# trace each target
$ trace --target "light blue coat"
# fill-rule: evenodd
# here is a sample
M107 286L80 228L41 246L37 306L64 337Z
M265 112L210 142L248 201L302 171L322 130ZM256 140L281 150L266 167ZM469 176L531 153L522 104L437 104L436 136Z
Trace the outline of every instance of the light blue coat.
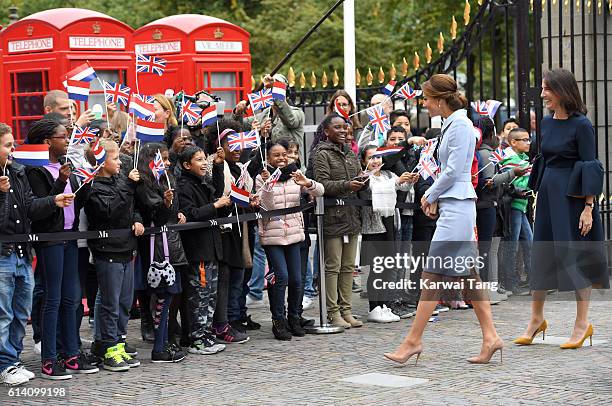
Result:
M439 147L437 153L440 164L441 173L431 187L426 191L425 196L428 202L432 203L442 198L453 198L461 200L470 199L476 199L476 193L471 182L471 170L476 144L476 138L472 123L467 117L466 109L460 109L451 114L444 122Z

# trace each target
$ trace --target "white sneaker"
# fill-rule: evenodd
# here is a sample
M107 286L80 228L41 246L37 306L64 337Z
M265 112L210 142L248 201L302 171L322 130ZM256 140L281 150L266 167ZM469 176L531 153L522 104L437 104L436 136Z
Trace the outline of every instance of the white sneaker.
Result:
M309 310L310 309L314 307L314 301L313 299L306 296L303 297L302 305L303 311Z
M379 305L372 310L368 313L367 321L369 322L380 323L388 323L393 321L388 315Z
M400 316L397 315L392 312L390 308L386 307L387 306L383 304L382 308L382 312L393 322L402 320L401 319Z
M0 375L0 382L8 386L15 386L23 384L29 381L28 377L21 373L17 367L14 366L10 366L4 370Z
M246 300L246 305L247 307L252 309L265 307L264 300L262 299L260 300L254 299L249 295L247 295Z
M26 369L24 364L20 362L16 362L18 363L15 363L15 367L18 369L19 373L20 373L28 378L28 380L34 379L36 375L32 372Z
M38 341L40 342L34 344L34 349L37 354L41 354L41 341Z

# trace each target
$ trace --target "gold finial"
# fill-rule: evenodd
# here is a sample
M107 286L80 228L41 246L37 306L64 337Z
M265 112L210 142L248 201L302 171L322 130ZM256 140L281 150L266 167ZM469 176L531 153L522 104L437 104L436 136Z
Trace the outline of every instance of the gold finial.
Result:
M254 90L256 85L255 80L253 76L251 76L251 88L252 92Z
M563 10L564 8L565 14L568 14L569 10L568 6L569 2L569 0L564 0L562 8Z
M471 7L468 0L465 1L464 16L463 14L464 20L464 24L466 27L469 23L470 19L470 15Z
M483 2L483 0L478 0L478 5L481 6L482 6Z
M453 14L452 18L450 30L452 40L455 40L457 35L457 23L455 18Z
M591 14L592 0L588 0L587 3L587 5L588 13Z
M600 15L602 14L603 7L602 0L598 0L597 7L599 16Z
M556 4L557 0L552 0L552 5L555 6L556 6Z
M612 16L612 1L608 1L609 8L609 12Z
M431 63L432 57L432 50L429 43L427 43L426 50L425 49L426 62L427 64Z
M542 0L542 11L545 11L546 7L546 0Z
M325 88L327 87L328 83L328 79L325 69L324 71L321 79L322 81L322 87Z
M439 35L437 43L437 47L439 54L442 54L444 51L444 38L442 32L440 32Z
M332 77L332 82L334 87L337 87L339 83L339 76L336 69L335 71L334 69L334 73Z
M385 74L381 66L379 69L378 75L378 80L380 84L384 83L385 78Z
M357 67L356 72L356 85L358 88L361 84L361 75L359 70Z
M288 78L288 83L290 87L294 87L295 85L295 73L293 68L291 66L288 71L287 80Z
M418 54L419 53L415 51L414 56L413 63L414 69L415 71L419 69L420 65L420 58Z
M402 72L402 76L404 76L404 77L408 75L408 64L405 57L403 57L401 72Z
M535 0L530 0L530 7L529 12L532 13L533 11L533 1Z
M389 72L390 78L390 80L395 80L396 78L397 71L396 68L392 62L392 65Z
M576 10L579 10L580 8L580 0L576 0Z
M313 89L317 87L317 78L313 70L311 74L311 79L310 84Z
M373 82L373 75L370 68L368 66L368 72L366 76L366 81L368 86L371 86Z
M301 89L302 89L306 87L306 79L303 70L300 76L299 83Z

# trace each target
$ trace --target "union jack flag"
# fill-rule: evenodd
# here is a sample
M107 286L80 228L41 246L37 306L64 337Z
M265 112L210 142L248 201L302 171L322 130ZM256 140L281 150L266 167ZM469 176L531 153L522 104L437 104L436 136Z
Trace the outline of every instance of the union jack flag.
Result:
M103 81L105 94L106 102L111 103L120 103L127 107L129 102L129 98L131 90L131 88L117 83Z
M157 181L159 182L160 177L164 174L166 169L164 164L160 150L158 148L158 150L153 160L149 162L149 168L151 169L154 176Z
M474 111L480 115L490 116L489 115L489 110L486 102L484 101L475 101L470 103Z
M81 180L82 184L86 184L92 181L97 173L100 169L102 167L101 165L94 169L87 169L83 167L76 168L74 172L75 175Z
M505 158L505 151L500 147L498 147L495 151L494 150L489 158L490 161L496 164L497 164Z
M273 105L273 100L272 89L267 88L257 92L248 95L249 100L252 107L253 111L259 110Z
M250 160L244 164L241 169L241 172L239 177L236 181L236 185L240 188L244 188L244 183L245 185L248 173L248 172L247 168L251 162Z
M166 65L167 60L158 57L141 54L137 54L136 66L137 72L144 73L154 73L159 76L163 75Z
M262 187L265 191L270 192L274 189L273 188L278 181L282 173L280 169L281 168L277 168L268 179Z
M416 90L411 88L409 84L410 83L405 83L396 93L396 95L403 99L408 100L412 99L416 97L421 96L422 92L422 90Z
M425 146L424 147L421 151L421 157L432 157L439 139L435 138L427 141Z
M100 129L87 127L83 128L77 125L75 125L73 132L71 141L70 145L75 145L84 144L86 145L92 143L97 135Z
M196 104L191 102L192 101L188 101L183 104L181 109L182 111L182 122L188 121L186 122L191 125L196 123L200 117L202 113L202 109Z
M376 134L382 133L383 134L390 129L391 129L391 125L388 116L384 114L383 108L381 104L379 104L367 109L367 113L369 117L370 122L374 127Z
M426 180L430 177L434 180L436 180L440 169L436 162L430 158L428 159L420 160L417 166L419 174Z
M259 146L259 133L255 130L250 131L246 132L227 134L228 145L231 151L233 151L260 147Z

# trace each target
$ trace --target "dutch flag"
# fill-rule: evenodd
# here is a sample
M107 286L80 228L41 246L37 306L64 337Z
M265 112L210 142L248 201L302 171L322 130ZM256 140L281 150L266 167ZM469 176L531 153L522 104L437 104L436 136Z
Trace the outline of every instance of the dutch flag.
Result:
M96 160L97 164L99 165L105 162L106 158L106 152L102 145L100 144L100 140L98 139L97 138L92 148L92 151Z
M212 105L202 111L202 126L207 126L215 123L218 119L217 113L217 109L215 104L212 104Z
M129 108L129 113L133 113L138 117L144 119L150 119L155 116L154 98L150 96L141 95L132 93L131 96Z
M377 148L375 152L373 153L372 157L381 157L386 156L393 155L402 151L404 147L400 147L399 146L395 147L381 147Z
M232 182L230 196L231 201L240 206L244 207L248 207L249 205L250 193L243 189L239 188L234 184Z
M137 118L137 122L136 137L144 143L151 142L162 142L164 137L165 129L164 123L157 123Z
M81 81L90 82L96 79L97 77L95 70L87 62L73 69L66 74L68 80Z
M396 81L392 80L383 88L382 89L382 93L389 97L390 96L391 96L395 87L396 83Z
M89 96L90 88L90 82L86 81L70 80L70 79L66 81L66 87L69 99L75 100L76 101L80 101L87 102Z
M272 96L274 100L278 100L282 101L286 99L286 93L287 85L283 82L279 81L275 81L273 84L272 91Z
M12 153L13 161L26 166L40 166L49 165L49 144L24 144L17 146L16 150Z

